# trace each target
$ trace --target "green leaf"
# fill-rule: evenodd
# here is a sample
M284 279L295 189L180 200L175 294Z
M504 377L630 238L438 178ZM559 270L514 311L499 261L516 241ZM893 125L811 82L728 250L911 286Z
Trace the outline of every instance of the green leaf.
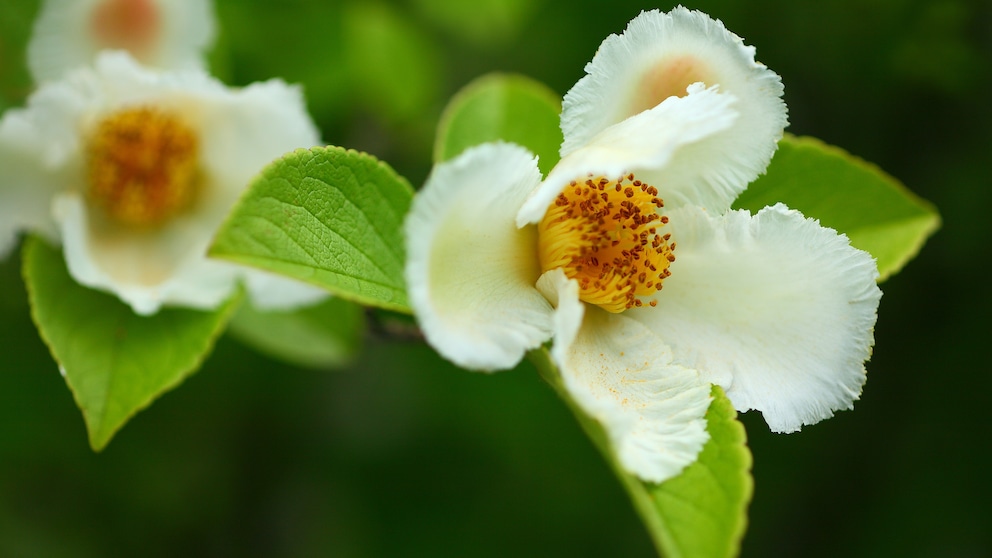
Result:
M361 307L351 302L338 298L330 298L322 303L290 311L260 311L248 304L242 305L232 319L228 330L238 339L264 353L297 365L316 368L337 367L348 363L358 350L364 330L364 313Z
M720 387L712 386L713 401L707 413L707 429L711 436L697 459L678 476L660 484L646 483L625 471L616 459L605 432L600 424L585 414L570 397L547 351L539 348L528 355L542 376L558 393L569 406L580 424L603 455L626 490L661 556L676 558L701 556L718 558L737 556L747 523L747 507L753 493L753 480L750 473L752 458L746 443L746 434L743 426L736 418L736 412Z
M413 191L408 182L388 166L369 155L336 147L317 147L297 150L270 164L256 178L221 228L210 251L211 256L271 271L322 287L343 298L363 304L409 313L403 276L404 254L403 221L412 199Z
M766 206L781 202L809 217L819 219L822 225L847 234L853 246L869 252L877 259L881 282L898 271L916 255L928 237L939 228L940 218L934 207L911 192L895 179L873 165L814 138L786 136L781 142L766 174L758 178L737 200L736 207L757 211Z
M450 159L469 147L491 141L501 140L522 145L539 156L539 167L545 175L558 162L562 135L559 125L561 98L546 86L529 78L517 75L489 74L473 81L455 95L446 108L439 123L434 152L435 163Z
M642 514L654 512L664 520L655 539L665 541L665 556L737 556L747 523L747 508L753 493L753 480L751 476L752 456L746 444L746 433L731 403L719 386L712 386L713 401L707 413L707 429L711 436L697 460L678 476L659 485L646 484L630 478L624 483L641 485L627 488L632 494L642 488L647 497L637 496L644 508Z
M236 305L237 296L215 311L206 312L183 309L164 309L151 317L138 316L126 305L114 296L81 286L68 274L61 251L36 238L28 238L23 248L23 273L29 296L33 319L65 378L86 423L91 447L96 451L101 450L130 418L160 395L178 385L198 368L210 351Z

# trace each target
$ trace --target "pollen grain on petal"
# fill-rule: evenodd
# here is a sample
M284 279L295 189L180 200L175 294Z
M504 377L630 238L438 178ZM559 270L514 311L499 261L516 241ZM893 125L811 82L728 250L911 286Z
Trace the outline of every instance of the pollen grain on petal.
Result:
M139 106L122 109L107 115L96 124L88 138L86 151L88 199L113 221L130 226L155 226L163 223L193 204L199 185L199 143L197 133L174 114L154 107Z
M674 242L670 242L671 235L661 231L669 219L658 212L665 205L657 195L657 189L628 175L612 179L591 176L570 182L552 203L538 227L540 259L543 271L561 268L570 279L575 279L579 283L580 299L615 313L646 304L643 298L661 289L663 280L671 274L668 268L674 260ZM653 307L657 302L647 301Z

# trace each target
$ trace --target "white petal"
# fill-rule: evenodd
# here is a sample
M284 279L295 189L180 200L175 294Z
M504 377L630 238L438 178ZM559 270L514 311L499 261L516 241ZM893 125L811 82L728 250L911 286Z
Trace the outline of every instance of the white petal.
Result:
M656 295L657 307L631 310L628 314L646 324L672 346L677 363L698 369L705 379L721 386L739 411L758 409L773 431L789 432L831 416L835 410L852 408L865 380L864 362L870 357L877 306L881 293L876 284L877 268L869 254L851 247L847 238L780 204L763 210L752 217L745 211L735 211L714 219L698 209L685 208L670 214L676 259L661 291Z
M206 171L226 193L222 202L226 212L255 175L265 166L277 158L298 148L312 147L320 142L318 131L307 113L301 89L278 80L268 80L237 90L226 89L202 95L197 101L196 112L200 117L197 122L202 138L202 163Z
M150 65L165 69L184 69L205 67L204 52L213 44L215 33L215 25L211 0L157 0L164 18L164 30L155 58L147 61Z
M123 48L102 39L94 26L94 17L100 6L107 4L107 0L46 0L35 22L33 33L27 49L28 66L36 82L59 79L72 69L91 64L97 53L106 49ZM213 42L214 22L209 0L146 0L145 4L158 15L157 30L142 51L131 53L145 65L170 70L204 68L203 50Z
M779 76L754 60L755 50L706 14L679 7L668 13L655 11L644 12L630 22L622 35L612 35L605 40L586 69L587 74L565 95L562 112L563 156L581 148L604 129L660 102L669 95L682 95L689 84L701 80L707 87L718 85L720 90L737 98L735 109L741 114L732 127L685 150L672 164L692 170L697 160L706 160L708 178L717 182L712 193L718 195L700 204L717 213L725 211L740 192L766 168L787 123L786 108L782 99L783 87Z
M313 305L328 298L329 294L326 290L295 280L271 273L259 270L245 270L244 275L244 280L252 305L257 309L263 311L284 311Z
M558 268L544 273L537 282L537 289L555 308L553 319L554 343L551 349L552 358L557 362L565 362L568 349L573 345L582 323L586 305L579 300L579 283L573 279L568 279L563 270Z
M82 160L80 155L82 140L80 132L80 122L94 102L94 86L95 76L90 72L80 72L76 80L58 82L42 86L27 99L25 108L7 110L3 116L5 140L11 148L26 154L35 159L44 171L56 173L65 168L81 168Z
M168 224L167 231L142 234L124 233L112 225L92 219L84 202L77 193L65 193L54 198L52 211L60 227L65 257L70 274L81 284L114 293L138 314L145 315L155 314L163 305L176 305L202 309L214 309L233 292L239 270L236 266L203 257L215 230L194 219L183 218Z
M701 159L692 160L693 168L673 164L675 160L688 161L680 155L693 145L731 126L738 116L733 97L696 84L686 97L671 97L655 107L631 117L600 132L585 145L566 156L558 163L538 190L528 199L517 218L518 224L539 222L550 203L571 180L583 180L587 175L617 177L633 171L638 177L661 176L665 178L652 181L669 206L673 200L684 203L703 204L726 194L726 189L718 192L722 182L712 179L710 167L717 162L709 158L721 154L696 152Z
M541 180L534 156L521 147L508 144L485 144L466 151L451 161L436 166L423 189L415 198L405 224L407 259L405 274L411 304L428 342L446 358L466 368L486 370L510 368L519 362L526 351L538 346L550 337L552 308L534 286L540 275L535 227L516 228L514 218L524 198Z
M560 349L558 362L566 389L585 412L602 424L624 469L646 481L659 483L675 476L695 460L709 436L706 427L705 415L711 400L709 383L702 380L696 371L673 364L671 351L658 336L643 325L620 314L611 314L593 306L587 306L584 319L573 344ZM556 350L561 341L556 335Z
M37 157L38 144L34 139L30 125L23 116L24 110L8 110L0 121L0 196L0 260L4 259L16 243L19 232L28 231L41 234L54 241L58 238L54 222L50 213L51 196L60 188L63 177L48 171Z

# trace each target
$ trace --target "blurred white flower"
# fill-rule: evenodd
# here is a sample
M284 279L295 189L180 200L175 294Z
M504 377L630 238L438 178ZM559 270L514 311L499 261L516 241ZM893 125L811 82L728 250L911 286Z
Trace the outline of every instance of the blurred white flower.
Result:
M661 482L676 475L697 456L708 437L705 426L711 383L721 385L738 410L758 409L774 431L793 431L852 406L864 382L879 297L876 264L868 254L851 247L846 237L780 204L754 214L729 210L733 200L768 165L787 120L779 76L754 61L754 50L707 15L678 7L670 13L645 12L630 23L624 35L607 38L564 103L562 159L542 182L534 155L506 142L478 146L435 168L415 200L405 226L408 259L406 277L412 305L428 342L447 358L468 369L491 370L514 367L525 352L553 339L551 352L570 396L606 429L621 465L644 480Z
M71 69L91 65L98 52L109 49L127 51L145 66L163 69L195 69L204 67L203 53L214 39L214 22L211 2L207 0L45 0L37 17L27 51L29 68L37 83L58 79Z
M10 250L20 230L32 231L62 244L70 274L82 284L113 293L142 315L153 314L164 304L210 309L229 297L240 279L244 279L253 303L262 308L286 308L314 302L326 296L323 291L304 284L205 257L217 228L254 175L266 164L290 150L318 144L318 133L306 112L301 90L276 79L239 89L228 88L200 70L165 72L145 69L122 51L99 54L94 67L72 71L62 80L43 84L28 100L26 108L7 110L0 123L0 256Z

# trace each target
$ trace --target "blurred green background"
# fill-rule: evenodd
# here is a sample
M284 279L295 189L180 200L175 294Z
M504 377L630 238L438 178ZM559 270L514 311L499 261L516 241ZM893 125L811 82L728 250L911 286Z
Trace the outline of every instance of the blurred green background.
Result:
M619 486L565 409L529 366L491 376L458 371L415 342L387 340L372 332L355 364L343 370L300 370L266 359L225 336L200 372L131 421L101 455L90 452L80 414L31 322L16 255L0 265L0 556L652 556L652 547ZM759 59L783 76L793 134L817 136L881 166L939 207L945 226L904 271L885 283L868 383L856 409L792 435L772 435L756 413L744 416L754 457L755 492L743 556L992 556L992 430L989 417L992 297L988 285L992 198L992 3L977 0L859 1L726 0L690 3L722 20L758 50ZM492 70L524 73L563 93L576 81L601 40L644 9L673 7L627 0L558 2L535 0L255 1L217 0L220 36L211 57L213 71L231 85L277 76L302 84L326 142L371 152L420 185L428 172L434 126L448 97L469 80ZM37 1L8 0L0 4L0 109L21 104L31 87L21 60Z

